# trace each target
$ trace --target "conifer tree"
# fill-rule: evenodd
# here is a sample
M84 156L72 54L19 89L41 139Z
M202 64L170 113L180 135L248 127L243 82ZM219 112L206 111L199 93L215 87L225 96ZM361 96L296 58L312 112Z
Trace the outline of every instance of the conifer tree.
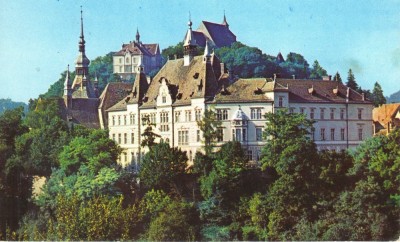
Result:
M377 82L375 82L374 87L372 92L372 96L373 102L375 107L377 107L381 105L386 103L386 99L383 94L383 91L379 83Z
M336 72L336 73L333 79L334 81L338 81L338 82L342 83L342 79L339 73L340 72Z
M358 89L359 91L359 87L357 83L356 82L355 77L353 73L352 69L349 69L348 74L346 86L352 89L357 91Z

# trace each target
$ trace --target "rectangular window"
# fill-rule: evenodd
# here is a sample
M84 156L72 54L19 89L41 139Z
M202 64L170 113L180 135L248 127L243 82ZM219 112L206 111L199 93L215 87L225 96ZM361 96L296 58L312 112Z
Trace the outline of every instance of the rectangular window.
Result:
M175 114L175 122L180 122L180 111L176 111Z
M134 144L134 133L132 131L131 136L131 144Z
M112 125L115 126L115 116L112 116Z
M320 131L320 140L325 140L325 128L321 128Z
M361 120L362 118L362 113L363 109L358 109L358 119Z
M178 145L188 145L189 135L188 137L189 133L188 130L179 130L178 133Z
M243 129L242 132L242 141L246 141L247 139L247 134L246 129Z
M222 127L218 127L217 130L217 140L218 142L222 142L223 140L223 128Z
M300 108L300 112L301 114L305 114L305 108Z
M196 121L200 121L201 119L201 109L197 109L196 111L195 109L195 119Z
M335 119L335 108L331 108L330 111L330 119L333 120Z
M335 140L335 130L333 127L330 131L331 140Z
M150 121L152 124L156 124L156 113L151 113L150 116Z
M121 117L122 116L118 115L118 125L121 125Z
M358 130L358 138L360 141L363 140L363 130L364 129L360 128Z
M168 125L169 120L168 116L168 112L161 112L160 115L160 131L163 132L169 131L169 123Z
M124 144L127 144L127 133L124 133Z
M250 160L248 161L253 160L253 154L252 150L247 150L247 159Z
M252 108L251 111L251 119L258 120L262 118L262 113L261 108Z
M197 130L196 138L197 142L200 142L201 138L200 135L200 130Z
M228 120L228 110L226 109L218 109L216 110L217 120Z
M234 141L239 141L240 143L242 136L242 134L241 129L232 129L232 136Z
M112 140L116 141L116 137L115 134L112 134Z
M340 119L343 120L345 119L345 109L340 109Z
M262 128L258 127L256 127L256 140L258 141L262 141Z
M191 120L191 111L187 110L185 112L185 118L186 122L190 122Z
M166 103L166 96L162 96L162 103Z
M343 127L341 130L341 140L344 141L345 139L345 130Z
M310 119L314 119L314 118L315 114L314 116L315 112L315 108L310 108Z
M320 118L321 120L325 119L325 110L326 109L322 108L320 110Z
M130 114L130 124L133 125L135 124L135 114Z
M279 95L278 102L278 107L283 107L283 101L284 97L280 96Z
M118 144L121 144L121 134L119 132L118 137Z
M128 116L124 115L124 125L127 125L127 117Z
M311 138L314 142L315 138L315 129L313 128L311 128Z
M295 108L289 108L289 113L292 114L295 112Z

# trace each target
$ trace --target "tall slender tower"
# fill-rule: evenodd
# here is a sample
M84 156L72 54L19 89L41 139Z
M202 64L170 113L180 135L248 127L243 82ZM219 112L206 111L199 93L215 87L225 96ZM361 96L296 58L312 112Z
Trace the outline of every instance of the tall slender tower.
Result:
M193 36L192 29L192 22L189 14L189 20L188 24L189 28L187 32L186 37L184 43L184 66L189 66L193 58L197 53L197 45L195 40Z
M69 108L72 106L72 91L70 78L69 65L68 65L67 69L66 76L64 84L64 102L66 107Z
M81 30L79 44L79 51L78 56L75 63L75 69L76 75L74 81L72 85L72 96L78 98L96 98L94 90L89 78L89 68L90 60L86 57L85 50L85 44L83 24L83 16L82 5L81 8Z

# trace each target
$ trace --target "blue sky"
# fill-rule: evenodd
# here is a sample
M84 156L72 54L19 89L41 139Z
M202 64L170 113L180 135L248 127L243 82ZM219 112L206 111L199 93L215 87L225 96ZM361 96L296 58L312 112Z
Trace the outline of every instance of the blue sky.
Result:
M134 39L137 26L140 32L142 41L146 43L159 43L163 49L182 40L187 28L188 14L190 10L194 27L197 28L201 20L221 22L225 11L230 28L237 36L238 40L250 46L256 46L267 54L276 55L280 50L285 57L290 51L302 54L311 65L316 59L332 75L339 71L344 80L347 76L348 68L353 68L357 82L365 89L372 89L376 80L381 84L386 96L400 89L400 0L372 1L361 0L355 1L346 0L336 1L321 0L317 1L262 0L240 1L204 0L200 1L160 0L156 1L142 0L80 0L76 1L58 0L16 1L0 0L1 5L0 14L0 63L1 67L0 76L0 98L10 98L16 101L27 101L47 91L48 87L57 80L68 64L73 65L77 55L80 26L80 5L83 5L86 46L87 56L91 59L120 49L122 43L126 43Z

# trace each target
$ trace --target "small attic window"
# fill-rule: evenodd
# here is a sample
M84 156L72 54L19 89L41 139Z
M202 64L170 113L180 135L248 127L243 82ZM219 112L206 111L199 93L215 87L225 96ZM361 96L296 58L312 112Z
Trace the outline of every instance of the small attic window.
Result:
M310 89L309 87L308 90L309 94L313 95L315 92L313 85Z
M182 93L178 93L176 97L178 100L182 98Z
M262 95L263 93L262 89L260 88L256 88L258 89L254 90L254 94L257 95Z
M333 89L333 94L337 96L339 92L339 91L338 87L337 87Z
M199 77L199 73L195 73L193 76L194 79L197 79Z
M200 82L198 86L198 90L199 92L202 91L203 86L203 82L201 79Z

